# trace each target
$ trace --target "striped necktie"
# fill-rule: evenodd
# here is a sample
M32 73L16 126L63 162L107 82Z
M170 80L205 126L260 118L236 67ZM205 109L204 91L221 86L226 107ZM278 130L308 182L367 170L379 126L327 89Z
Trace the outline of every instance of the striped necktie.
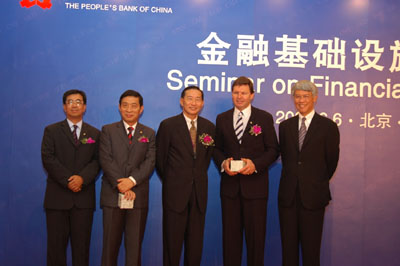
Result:
M239 112L237 121L235 127L235 133L240 144L241 144L242 140L243 132L244 131L243 126L244 126L243 121L243 112Z
M299 150L301 151L305 136L307 132L306 126L305 124L306 118L304 117L303 116L301 126L299 132Z

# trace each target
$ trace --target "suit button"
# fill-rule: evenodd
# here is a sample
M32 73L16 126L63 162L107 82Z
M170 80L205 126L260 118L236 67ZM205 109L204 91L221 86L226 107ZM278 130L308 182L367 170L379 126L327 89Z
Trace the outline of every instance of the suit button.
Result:
M300 161L299 160L298 165L301 165L303 163Z

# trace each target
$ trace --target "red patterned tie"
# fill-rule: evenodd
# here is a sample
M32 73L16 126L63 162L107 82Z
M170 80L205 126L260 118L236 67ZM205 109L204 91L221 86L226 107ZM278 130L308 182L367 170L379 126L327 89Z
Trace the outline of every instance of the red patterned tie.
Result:
M134 129L133 127L128 127L128 132L129 130L128 136L129 140L129 144L132 144L132 133Z
M79 142L76 131L77 131L78 126L77 125L73 125L74 129L72 132L75 145L78 146L79 144Z

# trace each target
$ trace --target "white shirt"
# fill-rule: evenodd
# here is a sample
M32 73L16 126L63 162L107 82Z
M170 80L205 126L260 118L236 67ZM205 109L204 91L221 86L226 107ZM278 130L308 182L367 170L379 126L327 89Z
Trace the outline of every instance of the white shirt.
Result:
M127 135L129 134L129 129L127 128L132 127L133 127L132 134L132 139L133 137L136 129L137 123L137 122L133 125L131 126L124 121L123 122ZM134 183L135 186L137 183L133 176L129 176L128 178Z
M74 125L76 125L77 126L76 133L78 140L79 140L81 130L83 122L82 120L75 124L68 119L67 120L68 124L71 130L72 133L74 129Z
M236 123L239 117L239 115L237 115L241 112L243 113L242 119L243 121L243 129L245 129L249 120L249 119L251 115L251 103L250 105L241 111L240 110L235 107L234 109L233 116L233 127L234 129L236 127ZM221 172L224 172L224 170L223 166L225 162L225 160L224 160L221 165Z
M242 118L243 122L243 128L245 129L249 120L249 119L251 115L251 105L250 105L241 111L243 114ZM238 119L240 111L235 106L233 114L233 128L237 127L236 126L236 123Z
M127 128L132 127L133 127L132 136L132 138L136 129L137 123L137 122L133 125L132 126L128 125L124 120L123 122L127 135L129 134L129 129Z
M184 113L183 115L187 124L187 126L190 132L190 128L192 127L191 123L192 119L188 118ZM197 118L199 117L197 117L193 120L194 122L194 124L197 130Z
M315 113L315 110L312 110L310 113L305 116L306 120L305 123L307 131L308 129L310 124ZM300 130L301 125L303 116L300 114L299 113L299 118L298 129Z

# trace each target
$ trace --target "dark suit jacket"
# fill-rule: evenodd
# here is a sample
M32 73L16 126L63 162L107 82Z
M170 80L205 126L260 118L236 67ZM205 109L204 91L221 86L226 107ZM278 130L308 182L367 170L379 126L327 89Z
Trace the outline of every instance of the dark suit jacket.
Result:
M299 186L300 196L303 206L309 209L319 209L325 207L329 202L331 198L329 187L329 181L333 175L337 166L339 155L339 131L337 125L331 120L315 113L304 140L302 150L299 151L298 137L299 131L298 123L299 117L295 116L281 123L279 127L279 134L282 163L282 171L279 189L278 201L281 206L288 207L292 205L294 201L297 186Z
M239 192L239 187L243 197L250 199L264 198L268 198L268 168L277 158L279 154L278 142L274 127L272 116L267 112L251 106L251 115L243 135L241 145L238 141L234 131L233 122L233 116L234 108L218 115L216 121L216 145L214 154L214 158L218 168L220 168L223 161L227 158L233 157L233 159L238 160L245 158L251 159L255 165L257 171L251 175L243 175L239 174L234 176L229 176L224 171L221 175L221 195L231 197L236 197ZM250 134L251 128L255 125L261 126L262 133L256 136Z
M99 155L101 167L103 171L100 206L114 207L118 207L118 179L132 176L137 182L136 186L132 188L136 195L134 206L136 208L144 208L148 207L149 188L149 179L155 167L155 134L154 130L139 123L138 122L132 140L132 144L129 144L129 140L123 122L120 121L115 123L103 126L100 139ZM149 142L138 142L141 137L146 137Z
M95 181L99 172L98 153L98 147L100 131L86 123L83 123L80 135L80 144L76 146L69 126L67 120L66 120L47 126L44 131L41 150L43 165L48 174L44 203L44 207L50 209L69 209L75 206L78 208L95 208ZM68 179L73 175L78 175L82 177L84 181L80 192L72 192L68 187ZM89 144L83 144L82 140L89 138L95 139L95 143Z
M163 201L164 207L181 213L187 205L191 194L194 182L198 204L201 211L205 211L207 203L208 178L207 173L214 146L206 146L201 143L199 137L204 133L215 139L215 127L211 122L201 117L198 117L197 124L196 158L194 156L191 138L184 116L181 114L162 121L157 132L157 168L163 184Z

